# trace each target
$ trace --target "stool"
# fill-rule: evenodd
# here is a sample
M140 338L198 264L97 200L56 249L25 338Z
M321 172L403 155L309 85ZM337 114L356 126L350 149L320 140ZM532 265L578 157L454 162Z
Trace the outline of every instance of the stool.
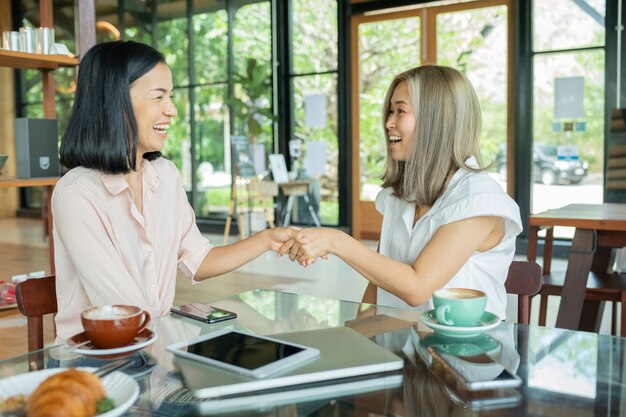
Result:
M297 180L282 183L278 183L283 194L288 197L286 207L281 211L281 216L283 219L282 225L287 226L290 224L291 216L294 200L298 197L302 197L307 205L307 207L313 221L317 227L321 227L321 223L308 197L309 189L311 182L306 180Z

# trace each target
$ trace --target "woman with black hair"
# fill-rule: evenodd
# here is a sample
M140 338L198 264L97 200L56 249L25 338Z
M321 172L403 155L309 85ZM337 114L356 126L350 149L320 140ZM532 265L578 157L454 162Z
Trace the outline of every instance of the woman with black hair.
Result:
M169 314L174 298L177 266L194 282L230 272L268 250L277 250L284 241L295 236L297 228L276 228L265 230L231 245L213 247L197 228L194 212L188 202L180 174L172 163L161 156L170 125L177 112L172 100L172 74L162 54L150 46L135 42L116 41L99 44L90 49L81 61L73 111L63 138L60 151L61 161L69 170L56 185L52 198L54 228L58 310L56 321L58 337L66 339L81 331L80 313L91 305L125 304L139 305L156 317Z

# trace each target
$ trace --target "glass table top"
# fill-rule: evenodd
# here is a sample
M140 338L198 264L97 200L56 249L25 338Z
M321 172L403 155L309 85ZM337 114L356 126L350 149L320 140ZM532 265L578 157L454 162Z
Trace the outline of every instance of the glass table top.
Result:
M177 315L162 317L152 321L151 328L158 336L152 345L132 354L134 365L123 371L137 381L140 389L139 399L122 415L134 416L235 415L341 416L346 415L389 416L483 415L496 416L563 416L622 415L624 383L624 339L605 335L506 323L471 338L452 338L436 333L422 322L418 312L275 291L255 290L208 303L238 313L237 319L211 325ZM176 359L165 349L168 345L222 329L239 329L262 335L271 335L341 326L349 327L401 357L405 363L403 370L339 381L331 381L220 398L199 399L186 387ZM36 369L77 366L98 366L109 360L78 354L65 346L56 346L0 362L0 378L6 378ZM521 386L471 392L462 387L448 367L467 380L493 380L505 370L521 379Z

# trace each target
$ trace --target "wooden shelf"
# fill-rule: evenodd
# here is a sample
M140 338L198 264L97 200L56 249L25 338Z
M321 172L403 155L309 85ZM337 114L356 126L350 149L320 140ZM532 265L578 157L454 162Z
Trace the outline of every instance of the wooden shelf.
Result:
M51 186L55 185L60 178L58 177L43 178L23 179L19 179L14 177L4 176L0 176L0 188L19 187Z
M79 63L77 58L60 55L48 55L22 52L0 49L0 67L8 67L16 69L25 69L54 70L63 67L75 67Z

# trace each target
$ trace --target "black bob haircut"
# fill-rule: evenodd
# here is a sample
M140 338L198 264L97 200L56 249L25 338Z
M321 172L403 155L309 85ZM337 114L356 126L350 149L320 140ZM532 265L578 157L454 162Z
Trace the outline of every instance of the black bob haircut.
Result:
M132 84L160 63L165 63L165 58L160 52L148 45L132 41L114 41L95 45L85 54L80 63L74 104L71 116L62 139L60 150L60 160L69 169L80 166L97 170L107 174L125 174L135 169L137 148L137 127L129 91ZM144 159L152 161L161 156L161 152L151 152L143 155Z

